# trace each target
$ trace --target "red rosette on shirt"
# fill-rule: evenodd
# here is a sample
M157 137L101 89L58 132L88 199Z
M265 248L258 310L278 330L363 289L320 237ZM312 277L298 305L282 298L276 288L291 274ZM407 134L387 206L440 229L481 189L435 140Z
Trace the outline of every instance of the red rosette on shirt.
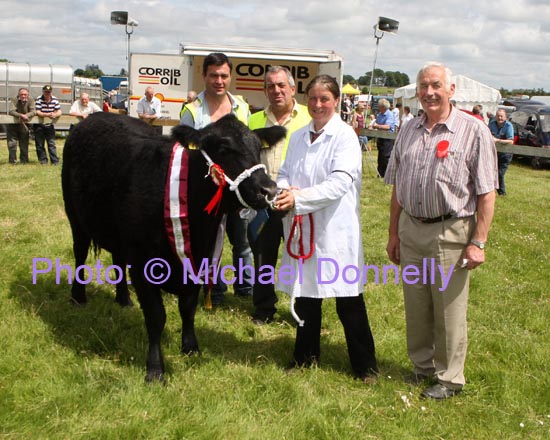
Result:
M436 149L436 157L439 158L446 158L448 155L449 141L447 140L442 140L437 144Z

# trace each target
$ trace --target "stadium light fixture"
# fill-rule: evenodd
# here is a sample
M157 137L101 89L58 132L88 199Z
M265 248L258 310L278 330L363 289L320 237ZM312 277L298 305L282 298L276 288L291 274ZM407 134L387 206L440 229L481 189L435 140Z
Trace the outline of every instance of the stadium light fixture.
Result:
M371 105L372 96L371 92L373 83L374 73L376 65L378 50L380 40L381 40L386 32L389 33L396 34L399 26L399 22L393 19L388 18L380 16L378 22L373 26L374 32L374 37L376 41L375 53L368 94L368 104Z
M134 31L134 28L138 26L138 21L132 18L130 18L127 11L112 11L110 19L112 25L124 25L127 38L127 47L126 45L127 53L126 57L127 61L128 90L129 97L131 93L130 86L131 82L130 81L130 38Z

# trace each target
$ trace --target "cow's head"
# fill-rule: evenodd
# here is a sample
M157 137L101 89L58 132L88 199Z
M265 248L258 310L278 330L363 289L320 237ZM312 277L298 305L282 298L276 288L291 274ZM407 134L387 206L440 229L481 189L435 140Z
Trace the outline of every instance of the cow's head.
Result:
M200 149L204 150L214 163L218 164L232 181L247 175L246 170L251 170L260 163L260 149L274 145L286 136L286 131L283 127L277 126L251 131L233 115L228 115L202 129L198 130L185 126L177 126L172 131L172 137L185 147L193 145ZM268 206L268 202L275 197L277 188L275 183L268 176L263 168L257 168L238 185L239 192L246 204L257 210Z

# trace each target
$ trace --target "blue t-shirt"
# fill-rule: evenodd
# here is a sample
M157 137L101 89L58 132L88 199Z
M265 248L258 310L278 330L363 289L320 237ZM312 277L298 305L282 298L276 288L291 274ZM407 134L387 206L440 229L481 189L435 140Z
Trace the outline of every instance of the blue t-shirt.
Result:
M502 127L499 127L496 120L492 120L489 124L489 128L494 138L509 140L513 140L514 136L514 131L513 126L510 121L505 121Z
M376 124L383 125L389 125L390 127L389 132L395 132L395 118L392 112L388 109L383 113L379 113L376 118Z

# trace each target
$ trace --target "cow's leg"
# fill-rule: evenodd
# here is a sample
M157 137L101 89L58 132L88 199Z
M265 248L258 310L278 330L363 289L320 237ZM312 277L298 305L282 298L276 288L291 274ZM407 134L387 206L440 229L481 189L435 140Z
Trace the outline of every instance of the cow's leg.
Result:
M195 316L200 288L200 286L194 285L188 286L179 294L178 300L178 304L180 315L182 322L182 345L181 350L183 354L190 354L199 353L199 348L195 333L195 329L194 325L195 321Z
M117 253L113 251L112 256L113 265L117 266L121 270L122 274L122 278L120 282L116 284L116 294L115 301L122 307L129 306L133 306L133 303L131 299L127 281L126 272L126 261Z
M156 286L151 284L146 281L143 275L143 266L133 264L130 269L130 273L137 297L143 312L148 337L149 345L146 364L147 373L145 378L146 382L157 381L163 381L164 366L161 348L161 337L166 321L166 314L161 295L160 289Z
M78 226L71 224L73 239L73 251L75 259L75 265L74 270L85 264L88 253L91 243L91 238L83 231L79 230ZM85 284L80 284L74 276L71 292L73 302L80 305L85 304L87 300L85 289Z

